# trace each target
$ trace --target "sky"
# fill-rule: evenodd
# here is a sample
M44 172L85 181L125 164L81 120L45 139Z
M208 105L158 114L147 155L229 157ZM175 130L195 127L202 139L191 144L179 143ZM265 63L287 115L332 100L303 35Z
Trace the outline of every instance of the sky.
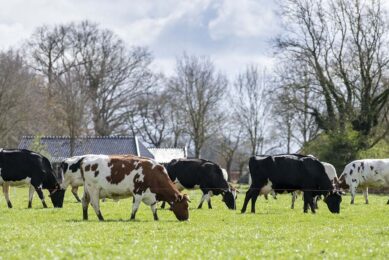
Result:
M226 74L228 78L232 79L244 70L247 65L255 64L262 68L271 68L274 62L272 56L271 40L280 33L279 17L276 13L276 6L273 1L259 0L111 0L0 0L0 50L6 50L11 47L18 47L29 37L37 27L44 25L54 25L87 20L98 23L100 27L112 30L129 46L143 46L148 47L154 57L153 69L168 75L174 74L175 60L185 52L190 55L209 56L218 70Z

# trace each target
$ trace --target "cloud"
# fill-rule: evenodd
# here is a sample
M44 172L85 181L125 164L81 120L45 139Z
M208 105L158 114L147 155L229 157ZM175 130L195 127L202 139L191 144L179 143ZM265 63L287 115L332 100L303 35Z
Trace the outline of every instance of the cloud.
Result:
M31 1L23 0L3 1L0 11L0 50L12 46L16 47L31 35L36 28L43 25L51 25L88 20L99 23L101 27L111 29L130 46L136 45L147 46L153 52L155 59L155 67L170 75L174 71L175 61L184 51L191 55L208 55L214 60L217 67L229 74L235 73L246 63L264 62L268 60L269 40L277 30L277 18L273 11L273 6L264 0L243 0L239 1L223 0L195 0L191 1L171 0L156 1L150 0L85 0L81 1L75 0L37 0Z
M216 5L217 13L217 17L209 23L209 28L212 39L217 40L230 37L247 38L267 37L268 35L272 35L277 29L277 19L274 12L274 6L269 1L261 0L249 0L231 1L225 0Z

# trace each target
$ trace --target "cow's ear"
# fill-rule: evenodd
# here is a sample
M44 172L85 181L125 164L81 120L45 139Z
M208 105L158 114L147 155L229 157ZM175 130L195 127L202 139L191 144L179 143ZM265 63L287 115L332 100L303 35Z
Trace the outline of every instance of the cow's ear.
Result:
M178 202L182 201L183 197L183 195L181 194L179 194L176 199L176 202Z

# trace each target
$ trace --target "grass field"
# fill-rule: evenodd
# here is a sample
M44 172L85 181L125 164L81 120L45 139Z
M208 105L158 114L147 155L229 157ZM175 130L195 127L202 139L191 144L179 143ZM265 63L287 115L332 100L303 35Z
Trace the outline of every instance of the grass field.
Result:
M261 197L257 202L257 214L240 214L244 193L239 196L237 211L230 211L222 203L220 197L213 197L213 209L208 211L207 206L201 210L196 210L200 197L200 191L189 192L191 198L190 221L178 222L170 210L159 210L160 222L153 221L151 210L142 203L135 222L129 221L132 203L131 199L114 202L110 200L100 205L106 222L98 222L93 209L89 208L90 221L81 221L82 215L81 205L75 201L69 190L67 190L63 209L43 209L39 200L35 194L33 209L27 209L28 188L11 188L11 199L15 208L9 210L2 195L0 201L0 259L49 258L67 259L78 258L96 259L113 258L141 259L148 258L182 259L186 258L207 259L215 258L222 259L269 258L279 259L294 258L322 258L389 259L389 205L385 205L389 196L370 195L370 205L364 205L362 195L357 196L355 205L349 205L350 197L346 195L341 206L341 215L330 214L323 201L318 203L320 208L317 214L303 214L301 195L297 201L295 210L290 209L291 195L279 195L277 201L271 198L267 201Z

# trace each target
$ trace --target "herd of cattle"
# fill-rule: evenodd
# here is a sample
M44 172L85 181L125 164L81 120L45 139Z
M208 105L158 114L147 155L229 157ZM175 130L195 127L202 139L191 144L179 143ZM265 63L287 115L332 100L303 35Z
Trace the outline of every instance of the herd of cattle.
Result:
M83 212L83 219L88 220L88 208L90 203L99 220L104 220L99 204L100 199L110 198L116 200L133 196L131 219L134 219L141 201L150 206L154 219L158 221L157 208L157 203L161 201L164 208L166 201L178 220L189 220L189 199L187 195L180 192L185 189L201 189L203 194L198 208L201 208L205 199L211 209L211 196L221 194L224 202L229 209L236 209L237 190L228 183L226 171L217 164L210 161L199 159L176 159L165 165L158 164L152 159L130 155L90 155L77 156L66 159L60 165L62 181L56 180L50 161L42 155L28 150L6 149L0 149L0 181L8 207L12 209L12 204L9 198L9 186L14 186L26 183L30 183L28 208L32 207L33 194L36 191L44 207L47 207L42 189L47 189L54 207L62 207L66 188L70 186L77 201L81 201ZM317 200L322 197L331 213L339 213L344 190L350 190L353 205L357 187L362 187L366 202L368 204L368 186L389 187L389 159L369 159L353 161L347 165L338 179L334 166L328 163L322 162L310 155L306 156L297 154L271 155L252 156L249 161L249 169L252 182L246 194L241 212L244 213L251 199L251 212L255 213L255 204L258 196L272 194L275 199L277 193L292 192L292 209L297 195L297 191L303 191L304 206L303 210L307 213L309 208L314 214L317 207ZM84 186L84 193L82 199L78 197L77 190L79 186Z

